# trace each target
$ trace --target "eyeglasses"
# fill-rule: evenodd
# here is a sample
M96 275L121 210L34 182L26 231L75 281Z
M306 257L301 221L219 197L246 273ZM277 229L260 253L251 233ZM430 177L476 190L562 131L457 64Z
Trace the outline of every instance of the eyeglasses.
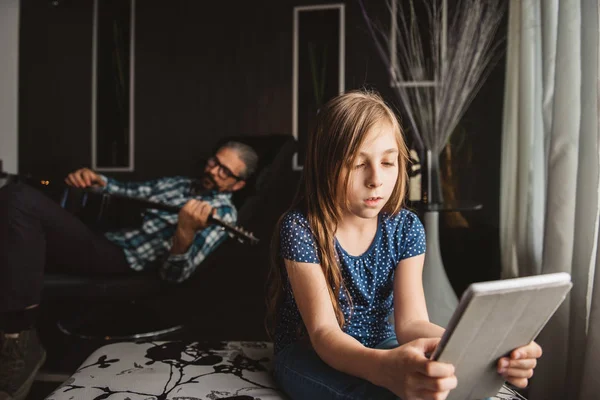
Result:
M222 164L215 155L207 160L207 166L211 169L218 165L218 176L222 179L234 178L237 182L245 179L234 174L229 168Z

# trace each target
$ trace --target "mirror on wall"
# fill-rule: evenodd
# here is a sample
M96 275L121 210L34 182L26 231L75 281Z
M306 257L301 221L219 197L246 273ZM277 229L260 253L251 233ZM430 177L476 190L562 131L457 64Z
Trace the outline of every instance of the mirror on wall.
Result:
M92 168L99 171L133 171L134 167L134 68L135 0L94 0L94 17L92 81Z
M294 7L293 66L293 124L292 131L299 144L299 149L293 159L293 170L301 170L308 134L312 127L319 108L330 99L344 91L345 72L344 68L345 50L345 4L327 4L319 5Z

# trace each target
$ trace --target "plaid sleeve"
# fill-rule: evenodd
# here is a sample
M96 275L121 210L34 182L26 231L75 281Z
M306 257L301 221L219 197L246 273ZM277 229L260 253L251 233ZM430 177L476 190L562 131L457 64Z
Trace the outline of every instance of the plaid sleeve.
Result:
M102 176L106 183L105 190L109 193L122 195L130 197L139 197L146 198L153 194L161 183L170 178L162 178L154 180L142 182L121 182L109 177Z
M229 236L220 226L212 225L196 233L194 241L190 247L185 253L179 254L171 254L165 261L160 269L160 274L163 279L173 282L181 282L189 278L204 259L222 243ZM236 210L229 206L221 206L216 209L217 215L224 221L232 224L236 222Z

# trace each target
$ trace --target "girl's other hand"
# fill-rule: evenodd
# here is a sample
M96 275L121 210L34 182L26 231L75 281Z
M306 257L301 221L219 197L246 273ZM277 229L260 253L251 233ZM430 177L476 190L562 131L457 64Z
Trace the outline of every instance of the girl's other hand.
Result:
M453 365L430 360L424 355L432 353L441 338L427 338L414 340L387 352L387 359L382 372L384 376L384 386L404 400L445 400L450 390L458 386Z
M537 360L542 354L542 348L535 342L533 341L525 346L516 349L512 351L509 357L503 357L498 360L497 369L499 374L503 376L506 381L517 387L522 388L526 387L528 384L528 379L532 377L534 368L537 364Z

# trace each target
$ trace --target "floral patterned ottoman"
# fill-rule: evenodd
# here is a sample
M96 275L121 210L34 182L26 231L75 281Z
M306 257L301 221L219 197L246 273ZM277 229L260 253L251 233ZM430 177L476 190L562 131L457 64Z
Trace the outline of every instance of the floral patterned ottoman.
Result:
M271 342L227 342L209 343L172 341L174 342L115 343L104 346L92 353L77 371L45 400L204 400L226 399L245 400L262 400L285 399L284 395L276 389L270 373L273 351ZM515 400L524 398L505 386L495 399Z
M47 400L170 400L231 399L248 400L257 399L268 400L285 398L276 389L270 374L270 367L272 359L272 344L264 342L230 342L210 343L173 341L175 342L115 343L104 346L92 353L77 371L48 397Z

